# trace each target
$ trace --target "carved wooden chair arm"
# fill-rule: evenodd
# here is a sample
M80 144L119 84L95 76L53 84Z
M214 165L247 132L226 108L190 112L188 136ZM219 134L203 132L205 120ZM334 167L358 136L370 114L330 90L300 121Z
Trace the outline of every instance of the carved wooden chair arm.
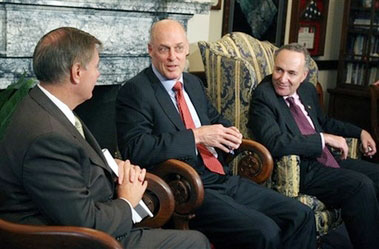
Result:
M266 181L270 176L272 172L274 163L271 154L266 147L259 143L252 140L247 139L243 139L242 143L238 151L241 152L240 158L238 162L238 175L242 176L252 180L257 183L262 183Z
M174 196L175 200L175 212L181 214L186 214L191 213L201 205L203 201L204 197L204 190L203 185L201 179L196 170L186 163L179 160L174 159L170 159L158 165L154 170L153 173L159 176L170 186L173 191Z
M101 231L88 228L72 226L62 226L30 225L18 224L6 221L0 219L0 234L1 248L24 249L48 249L52 248L63 249L89 249L87 248L96 249L124 249L115 238Z
M136 225L142 227L147 227L158 228L163 226L171 217L174 211L175 205L174 195L169 186L164 180L156 175L150 173L146 173L146 179L148 183L147 189L143 196L143 200L155 217L149 218L151 217L146 218L141 222Z

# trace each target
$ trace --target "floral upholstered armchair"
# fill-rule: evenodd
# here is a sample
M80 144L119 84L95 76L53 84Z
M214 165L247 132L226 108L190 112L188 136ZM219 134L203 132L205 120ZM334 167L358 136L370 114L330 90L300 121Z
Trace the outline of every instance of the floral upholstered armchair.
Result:
M207 90L209 97L220 113L233 122L234 124L246 138L252 138L246 126L248 117L249 102L251 95L255 88L265 76L271 74L273 70L274 52L277 48L272 44L266 41L260 41L246 34L238 32L234 32L226 35L216 42L206 42L202 41L198 42L204 65L208 86ZM313 196L305 195L299 193L300 173L299 167L300 159L298 155L289 155L276 160L271 178L265 184L269 187L287 196L295 198L312 208L315 213L317 229L318 235L324 235L331 229L337 226L342 222L339 210L333 209L328 209L323 203ZM312 60L308 78L315 85L322 104L322 89L317 80L317 75L318 71L317 64ZM357 139L349 139L350 148L357 148ZM350 157L357 157L357 149L350 149Z

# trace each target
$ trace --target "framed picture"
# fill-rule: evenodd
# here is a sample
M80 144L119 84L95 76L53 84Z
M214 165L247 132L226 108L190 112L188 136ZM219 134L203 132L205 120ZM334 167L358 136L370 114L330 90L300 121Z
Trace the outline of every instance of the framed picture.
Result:
M220 10L221 8L221 1L223 0L212 0L211 6L211 10Z
M292 6L291 21L289 38L289 42L297 42L304 45L309 51L311 56L322 56L324 53L325 42L326 26L328 12L328 8L329 0L292 0Z
M224 5L222 29L222 36L228 33L237 31L246 33L260 40L266 40L274 44L279 47L283 44L285 31L286 15L288 0L254 1L254 4L245 4L245 6L253 6L256 8L250 10L255 13L250 15L250 17L262 17L260 20L269 20L263 17L267 17L267 10L271 10L272 12L268 14L272 17L270 23L266 22L264 30L258 35L254 34L253 30L257 31L257 27L262 29L263 25L252 27L251 23L258 23L247 17L246 9L239 2L245 1L247 2L252 0L224 0ZM269 2L273 8L267 8ZM255 14L260 12L260 16Z
M313 50L314 48L315 43L315 39L316 27L314 26L300 26L299 28L298 39L298 43L301 44L309 50Z

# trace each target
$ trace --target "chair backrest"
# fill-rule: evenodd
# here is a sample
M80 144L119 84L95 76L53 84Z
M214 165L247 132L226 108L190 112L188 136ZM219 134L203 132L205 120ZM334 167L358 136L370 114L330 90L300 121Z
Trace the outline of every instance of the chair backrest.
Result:
M272 44L266 41L261 41L247 34L239 32L235 32L224 35L220 40L213 42L208 42L202 41L198 42L204 65L208 86L207 90L209 97L220 113L233 122L233 123L242 133L246 137L250 137L246 125L248 117L249 102L252 92L264 77L272 73L274 60L274 53L277 48ZM308 76L309 81L317 85L317 75L318 69L316 64L312 59L310 70Z
M0 219L0 247L8 249L89 249L121 249L123 248L116 239L105 233L97 230L82 227L64 226L47 226L27 225L17 224Z

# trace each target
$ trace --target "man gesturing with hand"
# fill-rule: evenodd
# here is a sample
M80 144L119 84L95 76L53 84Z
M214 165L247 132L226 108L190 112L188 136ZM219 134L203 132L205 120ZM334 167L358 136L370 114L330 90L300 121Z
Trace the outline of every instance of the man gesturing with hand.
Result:
M255 248L266 249L270 248L307 249L316 248L316 240L314 216L310 209L297 201L286 197L238 176L233 176L223 158L241 145L242 134L219 114L207 98L202 83L197 77L183 72L189 47L184 28L179 22L172 20L162 20L152 25L148 47L152 65L124 84L118 95L116 105L116 116L119 147L123 157L149 170L159 163L172 158L181 160L189 164L199 173L204 185L204 200L202 205L196 212L190 223L190 228L203 231L217 249L230 248L250 249Z

